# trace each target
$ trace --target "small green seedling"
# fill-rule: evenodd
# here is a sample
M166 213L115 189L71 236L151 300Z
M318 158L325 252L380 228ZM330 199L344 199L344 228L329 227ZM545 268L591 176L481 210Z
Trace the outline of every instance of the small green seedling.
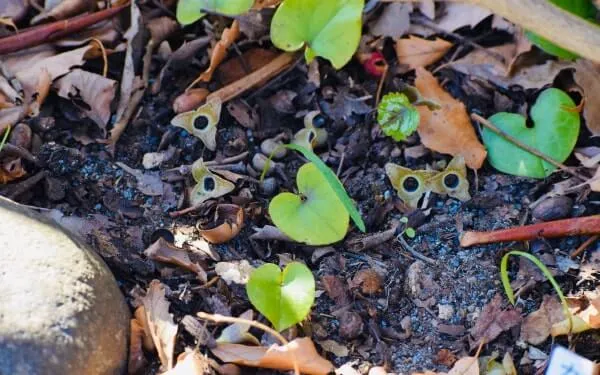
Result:
M385 135L389 136L396 141L403 141L415 132L420 122L420 114L415 106L422 105L426 106L431 110L436 110L440 108L438 104L423 98L420 93L415 87L408 85L404 85L399 92L394 92L386 94L382 99L377 108L377 121Z
M311 62L317 55L329 60L335 68L339 69L349 62L358 47L360 39L362 26L362 12L365 0L284 0L277 10L272 20L271 27L271 40L276 47L286 51L295 51L305 47L305 57L307 62Z
M287 265L282 272L276 264L265 264L253 271L246 286L247 294L252 305L269 320L277 331L282 331L305 319L309 313L315 298L315 280L310 270L303 263L293 262Z
M592 21L595 19L597 11L591 0L549 0L551 3L564 10L582 18ZM573 60L580 56L561 47L538 35L527 30L525 34L530 41L541 49L550 54L566 60Z
M297 175L297 183L299 195L288 193L281 193L272 200L269 206L269 212L272 220L279 229L293 240L311 245L322 245L334 243L342 239L348 230L348 214L363 233L367 230L359 213L338 178L331 170L314 152L296 144L289 144L280 146L302 153L304 157L311 162L300 168ZM261 181L269 167L269 162L277 149L275 149L269 157L261 176Z
M580 115L574 102L565 92L555 88L550 88L545 90L540 94L531 110L531 116L534 125L532 129L526 126L526 119L522 115L502 112L491 116L488 120L501 130L529 146L543 153L557 162L564 162L571 153L576 143L580 129ZM512 143L489 129L485 128L482 133L482 137L488 152L488 159L492 166L502 172L514 175L537 178L544 178L550 175L556 167Z
M508 272L508 258L513 255L524 257L529 260L537 266L543 274L550 282L553 287L556 291L562 305L564 314L569 320L570 327L572 327L572 316L569 310L567 302L562 290L548 268L535 256L529 253L513 250L503 256L500 267L501 279L505 293L513 306L516 303L514 293L510 284Z
M179 0L177 7L176 16L178 22L183 25L188 25L193 23L205 16L206 12L212 12L229 16L233 16L245 13L252 7L254 0Z
M406 225L408 222L408 218L406 217L402 217L400 220L400 222L404 224L404 228L401 234L399 235L406 235L407 237L412 239L413 238L416 236L416 232L415 229Z
M3 149L5 144L6 144L11 128L12 127L8 126L5 131L2 139L0 142L0 151Z

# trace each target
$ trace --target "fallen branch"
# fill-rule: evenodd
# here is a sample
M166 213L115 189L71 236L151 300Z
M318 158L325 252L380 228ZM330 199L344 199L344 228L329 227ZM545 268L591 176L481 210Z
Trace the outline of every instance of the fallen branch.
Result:
M584 181L590 180L590 178L579 173L572 168L565 165L554 160L538 150L525 144L497 127L489 121L477 114L471 114L471 118L490 130L522 149L536 156L558 168Z
M547 0L452 0L456 2L468 3L484 7L516 24L541 36L568 50L581 56L600 63L600 27L584 19L563 10L557 7ZM394 2L415 2L419 0L386 0Z
M460 240L461 247L466 247L483 244L502 242L520 241L533 240L539 238L554 238L579 235L593 235L600 234L600 215L595 215L591 216L575 218L546 222L506 229L487 232L468 231L463 234Z
M127 7L129 5L123 5L93 13L79 16L68 19L26 29L16 34L0 39L0 55L16 52L21 50L59 39L63 37L79 31L104 20L111 18Z

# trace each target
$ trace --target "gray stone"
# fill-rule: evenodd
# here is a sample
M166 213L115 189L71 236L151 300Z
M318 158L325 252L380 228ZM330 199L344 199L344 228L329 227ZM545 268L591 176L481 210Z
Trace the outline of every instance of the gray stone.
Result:
M38 375L53 374L70 375L123 374L126 368L128 335L130 314L128 308L112 274L100 257L72 235L68 234L34 212L0 197L0 375Z

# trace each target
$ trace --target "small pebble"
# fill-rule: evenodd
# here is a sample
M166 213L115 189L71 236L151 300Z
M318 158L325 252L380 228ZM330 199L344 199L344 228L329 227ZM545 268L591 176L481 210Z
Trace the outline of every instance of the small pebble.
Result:
M570 216L573 205L572 199L566 196L559 196L544 200L535 207L532 212L532 216L536 219L543 221L549 221L561 219L565 218Z

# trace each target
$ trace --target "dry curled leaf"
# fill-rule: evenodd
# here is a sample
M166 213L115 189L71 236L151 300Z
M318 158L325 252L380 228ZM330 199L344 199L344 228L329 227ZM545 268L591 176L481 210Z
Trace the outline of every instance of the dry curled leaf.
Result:
M423 68L417 68L415 84L420 93L426 98L439 104L442 108L432 111L425 106L417 106L422 119L417 130L424 145L432 150L442 153L450 154L454 156L461 155L469 167L473 169L480 169L488 153L478 139L467 113L465 105L454 98L440 86L436 78L429 72Z
M350 283L352 287L360 287L362 293L369 295L375 294L381 291L383 282L382 278L373 268L359 270Z
M161 284L159 280L153 280L150 284L146 295L142 300L145 309L149 330L161 362L163 371L172 369L174 364L173 359L173 354L178 327L173 320L173 315L169 313L169 303L165 297L165 286Z
M53 2L46 1L46 10L31 19L31 24L33 25L41 23L45 21L54 20L60 20L68 18L85 12L89 12L94 10L96 3L94 0L65 0L52 4Z
M551 329L551 334L553 337L562 335L566 335L570 332L575 333L580 333L592 329L596 329L600 328L600 296L597 291L592 293L593 296L582 301L588 305L584 307L581 306L581 301L577 301L572 299L568 299L569 305L569 309L572 315L572 331L570 328L570 323L568 318L554 324Z
M220 344L216 347L211 349L212 353L223 362L229 362L245 366L274 369L276 370L287 371L294 369L294 362L296 360L301 373L311 375L325 375L334 369L332 363L322 357L318 354L314 345L310 338L305 338L296 339L283 346L275 344L269 347L259 346L248 346L237 344Z
M552 325L564 319L564 316L561 305L557 298L545 295L539 309L528 315L524 320L521 327L521 339L531 344L538 345L542 343L550 336Z
M583 114L585 121L587 127L593 135L597 136L600 135L600 107L599 103L600 97L600 66L588 60L580 59L574 64L575 69L574 76L575 82L584 90L584 105Z
M424 67L434 63L443 57L454 44L440 38L436 38L435 40L429 40L410 35L408 39L398 39L395 46L397 58L400 64L408 65L409 69L414 69L418 67Z
M161 262L173 264L188 270L197 274L199 279L203 282L207 281L206 273L198 263L193 263L184 249L181 249L171 244L161 237L144 251L144 254L150 259Z
M240 261L224 262L220 262L215 265L215 273L218 275L229 285L233 283L244 285L248 282L250 275L254 269L247 260L242 260Z
M163 375L202 375L211 373L210 366L209 362L205 355L201 354L196 350L191 351L187 351L182 353L178 356L176 366L172 369L162 374Z
M243 226L244 220L244 211L240 206L233 204L221 204L217 206L214 219L211 224L212 228L199 226L199 230L202 237L210 243L219 244L227 242L234 238L239 233Z
M519 324L522 320L520 313L511 307L507 309L502 309L502 298L497 294L483 309L475 325L470 332L473 339L470 343L471 348L477 347L483 342L488 343L494 340L503 332Z

